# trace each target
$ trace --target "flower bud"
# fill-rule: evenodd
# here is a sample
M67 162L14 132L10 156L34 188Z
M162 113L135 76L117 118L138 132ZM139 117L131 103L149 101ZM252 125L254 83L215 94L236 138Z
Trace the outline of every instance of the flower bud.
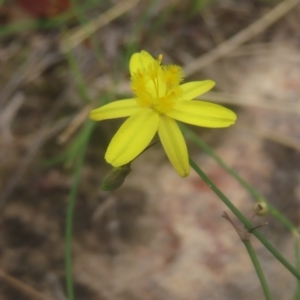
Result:
M117 167L114 168L106 174L102 182L101 188L105 191L109 191L114 190L120 187L124 182L127 176L131 171L130 163L119 167Z
M254 207L255 211L258 216L262 216L268 213L268 207L267 203L263 202L257 202Z

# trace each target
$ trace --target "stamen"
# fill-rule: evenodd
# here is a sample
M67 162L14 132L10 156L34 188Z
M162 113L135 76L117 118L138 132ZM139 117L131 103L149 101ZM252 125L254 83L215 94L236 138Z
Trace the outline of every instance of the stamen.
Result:
M158 57L159 64L160 62L161 64L163 57L163 55L161 53Z
M138 69L136 73L131 76L131 87L138 103L143 107L149 107L153 109L158 113L163 114L171 110L177 100L178 101L181 97L182 91L180 87L180 83L183 79L183 73L181 68L176 65L163 65L161 64L163 57L161 53L157 59L149 64L146 68Z

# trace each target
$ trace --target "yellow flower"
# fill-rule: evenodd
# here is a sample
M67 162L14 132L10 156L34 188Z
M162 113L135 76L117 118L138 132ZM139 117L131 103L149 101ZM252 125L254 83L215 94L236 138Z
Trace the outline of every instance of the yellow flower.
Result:
M116 101L90 111L90 118L96 121L124 117L129 117L122 125L112 139L105 154L105 160L116 168L130 162L140 154L149 144L157 132L167 155L172 164L181 177L187 176L189 172L188 152L184 138L175 120L198 126L214 128L227 127L233 124L236 119L235 113L228 109L216 104L192 99L209 91L215 84L212 80L198 81L181 84L183 80L183 73L181 67L174 65L161 65L162 57L161 54L156 61L146 50L132 55L130 62L131 86L134 96L133 98Z

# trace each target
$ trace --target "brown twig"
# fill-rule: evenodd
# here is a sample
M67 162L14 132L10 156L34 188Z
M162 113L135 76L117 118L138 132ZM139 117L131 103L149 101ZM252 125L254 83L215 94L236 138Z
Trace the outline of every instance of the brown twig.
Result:
M224 42L209 52L194 60L187 64L184 68L184 72L186 76L190 76L202 68L210 64L221 57L227 54L243 43L249 40L256 35L263 31L282 17L298 4L300 0L285 0L280 3L274 8L258 20L253 23L249 26Z
M257 130L258 135L259 135L269 140L285 146L293 149L299 152L300 152L300 141L297 139L282 133L275 132L272 130L265 129L259 128L259 130Z
M6 105L0 113L0 131L2 131L4 139L8 140L12 139L11 128L12 121L14 120L15 116L20 108L24 102L25 98L24 99L24 94L19 92L20 93L16 93Z
M0 279L4 281L11 286L18 290L32 299L41 300L53 300L53 299L47 296L45 296L41 293L28 285L19 280L12 276L1 270L0 271Z
M203 19L203 20L211 34L212 37L216 45L218 45L222 43L225 39L223 34L215 19L215 17L210 8L208 7L205 8L205 9L201 11L201 15Z
M240 238L243 242L247 240L249 240L250 235L249 231L244 228L244 230L242 230L239 228L237 226L226 212L224 211L222 215L222 217L229 221L236 231Z
M259 136L263 138L282 145L289 148L293 149L299 152L300 152L300 141L297 139L293 137L287 135L287 134L275 132L272 130L267 129L259 127L260 128L249 128L245 126L240 126L239 128L243 130L254 134Z
M63 144L67 142L70 138L78 129L88 118L89 113L93 107L95 105L93 104L88 104L79 111L71 121L64 131L58 136L57 140L58 144Z
M64 128L69 121L69 117L65 117L64 119L58 121L53 124L44 127L37 133L36 138L32 145L27 154L20 163L18 168L8 183L3 190L0 196L0 209L2 208L13 191L25 173L32 160L35 156L41 147L45 142L47 140L55 134Z
M272 102L272 104L263 101L263 99L251 96L235 94L231 93L211 91L199 98L209 101L220 103L224 103L242 106L254 107L261 108L283 112L291 112L295 113L300 114L300 108L298 104L299 103L286 105L283 101L282 103L278 102Z
M69 39L61 41L61 47L63 52L68 52L77 46L81 43L88 37L104 26L111 22L118 17L134 7L140 0L126 0L119 3L102 14L96 19L91 21L84 26L81 25L74 29L73 33L72 33Z
M48 53L50 47L56 40L50 40L49 42L33 51L29 57L26 63L19 68L13 75L5 86L4 86L0 92L0 108L2 108L9 100L17 89L21 86L30 82L35 79L44 72L46 68L63 59L63 55L57 52L53 53Z
M249 229L248 229L244 227L241 229L237 226L226 212L223 212L222 217L229 221L236 231L242 241L243 242L248 241L250 237L252 232L257 229L263 226L265 226L269 224L266 222L263 223L253 227Z

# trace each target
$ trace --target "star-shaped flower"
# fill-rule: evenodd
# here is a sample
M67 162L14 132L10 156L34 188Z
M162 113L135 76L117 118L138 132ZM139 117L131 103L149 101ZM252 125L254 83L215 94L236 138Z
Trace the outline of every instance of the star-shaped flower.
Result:
M181 67L174 65L161 65L162 55L156 60L146 50L132 55L130 62L131 86L134 96L133 98L116 101L90 111L90 118L96 121L124 117L129 117L121 126L112 139L105 154L105 160L116 168L132 161L147 147L157 132L168 158L180 176L185 178L189 173L189 164L187 147L182 134L175 120L198 126L214 128L227 127L235 123L236 117L235 113L228 109L216 104L192 99L209 91L215 84L212 80L196 81L182 84L183 74Z

